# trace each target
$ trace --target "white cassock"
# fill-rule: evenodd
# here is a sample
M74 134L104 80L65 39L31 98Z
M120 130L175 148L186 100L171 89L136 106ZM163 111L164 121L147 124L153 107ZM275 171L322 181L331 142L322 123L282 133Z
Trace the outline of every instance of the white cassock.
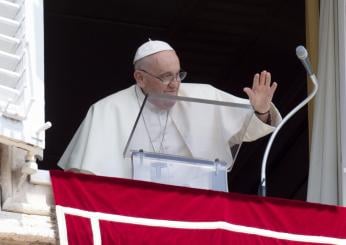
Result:
M139 120L138 126L143 134L142 141L138 143L142 149L157 152L167 153L176 155L213 160L217 158L228 163L233 161L230 146L241 143L241 141L252 141L272 132L281 120L281 116L273 104L270 109L271 119L271 125L265 124L254 115L244 133L245 121L248 117L248 113L239 113L239 110L219 109L214 108L210 111L206 111L201 107L191 106L193 103L177 103L168 111L156 111L148 105L147 110ZM124 149L139 112L144 96L138 86L135 85L111 95L99 101L90 107L86 117L78 129L58 163L59 166L65 169L78 169L92 172L97 175L131 178L132 174L131 159L123 157ZM249 105L249 101L229 94L206 84L181 83L178 96L237 103Z

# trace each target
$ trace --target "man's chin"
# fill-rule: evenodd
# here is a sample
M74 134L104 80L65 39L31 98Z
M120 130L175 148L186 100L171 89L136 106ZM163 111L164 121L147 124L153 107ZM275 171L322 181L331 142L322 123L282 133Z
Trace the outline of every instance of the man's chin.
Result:
M149 98L149 102L154 105L158 108L162 110L167 110L174 106L176 102L176 100L175 99L161 98ZM164 94L173 95L177 95L175 94L166 93Z

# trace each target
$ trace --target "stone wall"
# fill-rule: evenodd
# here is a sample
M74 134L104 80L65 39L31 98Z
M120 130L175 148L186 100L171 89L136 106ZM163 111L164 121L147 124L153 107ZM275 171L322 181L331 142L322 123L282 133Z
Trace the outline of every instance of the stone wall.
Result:
M23 167L27 163L26 159L27 153L26 151L13 146L9 146L0 144L0 180L1 194L0 225L0 244L58 244L57 226L56 223L54 204L48 172L41 170L34 171L32 175L23 172Z

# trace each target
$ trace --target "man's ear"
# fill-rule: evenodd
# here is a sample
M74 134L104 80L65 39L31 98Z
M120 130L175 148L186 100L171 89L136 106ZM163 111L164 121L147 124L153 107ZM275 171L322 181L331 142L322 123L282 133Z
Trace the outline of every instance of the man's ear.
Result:
M134 77L134 78L139 86L139 87L143 88L144 86L144 77L142 73L140 71L136 70L135 70L133 75Z

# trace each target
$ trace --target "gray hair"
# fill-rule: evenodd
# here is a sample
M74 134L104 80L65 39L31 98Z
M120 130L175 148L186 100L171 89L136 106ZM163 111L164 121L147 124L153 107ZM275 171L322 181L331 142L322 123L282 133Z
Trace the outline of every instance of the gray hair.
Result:
M134 63L134 69L136 70L145 69L149 66L152 61L152 58L150 56L146 56L148 57L145 57L139 60Z

